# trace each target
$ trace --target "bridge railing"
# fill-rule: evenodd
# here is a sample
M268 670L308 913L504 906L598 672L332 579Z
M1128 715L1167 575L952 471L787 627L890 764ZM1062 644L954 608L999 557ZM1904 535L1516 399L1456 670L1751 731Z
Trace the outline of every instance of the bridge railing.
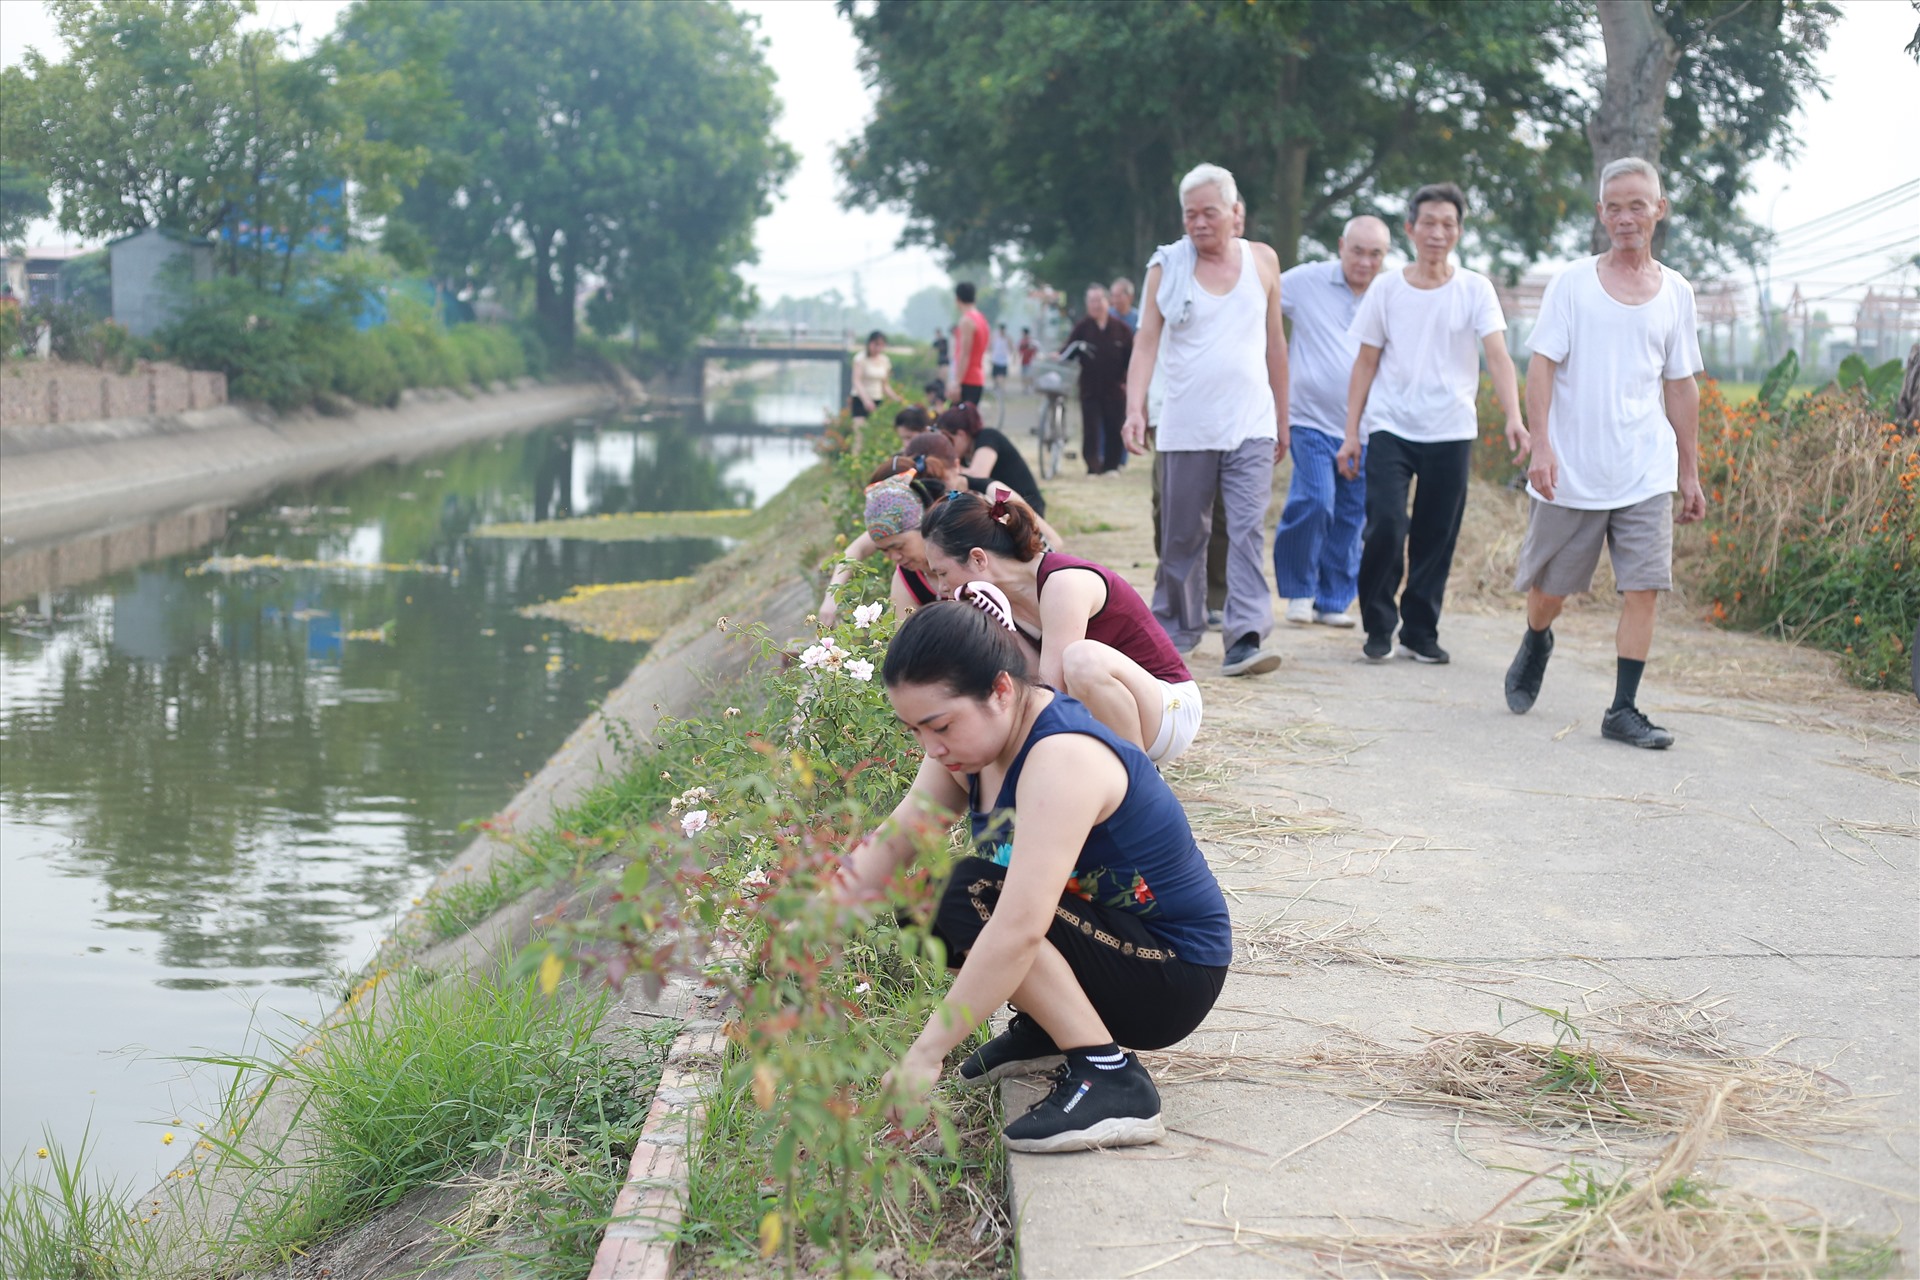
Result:
M850 351L859 348L865 336L850 329L830 330L811 328L803 324L781 325L764 323L742 325L716 330L705 339L705 345L716 346L776 347Z

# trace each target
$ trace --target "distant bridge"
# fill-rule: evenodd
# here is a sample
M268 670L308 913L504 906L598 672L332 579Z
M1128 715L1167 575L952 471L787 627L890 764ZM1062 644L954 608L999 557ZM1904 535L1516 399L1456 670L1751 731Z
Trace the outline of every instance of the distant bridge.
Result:
M694 349L674 387L676 394L697 400L704 392L704 364L711 359L832 362L839 367L839 405L845 405L852 393L851 357L860 347L860 336L851 331L816 333L797 326L789 328L743 328L717 332Z

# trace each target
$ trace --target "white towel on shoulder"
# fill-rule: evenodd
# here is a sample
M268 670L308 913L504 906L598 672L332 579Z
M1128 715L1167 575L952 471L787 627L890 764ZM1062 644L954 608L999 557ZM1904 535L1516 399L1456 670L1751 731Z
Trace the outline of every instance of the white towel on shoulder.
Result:
M1156 298L1165 325L1172 327L1183 327L1191 322L1193 314L1192 301L1197 284L1195 274L1197 255L1190 238L1184 236L1177 241L1158 247L1148 261L1148 270L1157 264L1163 269Z

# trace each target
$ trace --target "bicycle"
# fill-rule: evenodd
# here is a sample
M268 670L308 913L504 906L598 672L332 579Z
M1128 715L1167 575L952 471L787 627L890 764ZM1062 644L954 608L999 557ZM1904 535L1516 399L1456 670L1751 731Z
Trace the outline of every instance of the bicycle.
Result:
M1053 479L1059 472L1068 439L1066 402L1072 387L1077 385L1080 367L1074 357L1088 349L1083 341L1071 344L1056 358L1036 358L1030 367L1032 385L1044 398L1035 432L1039 440L1038 459L1041 480Z

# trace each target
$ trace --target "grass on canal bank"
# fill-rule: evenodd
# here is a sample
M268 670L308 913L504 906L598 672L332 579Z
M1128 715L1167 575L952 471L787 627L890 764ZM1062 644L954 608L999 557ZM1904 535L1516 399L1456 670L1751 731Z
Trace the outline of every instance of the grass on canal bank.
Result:
M333 1257L332 1274L397 1274L431 1258L500 1259L528 1277L584 1275L642 1123L674 1024L611 1037L598 1034L610 998L602 991L549 994L504 964L473 976L409 969L366 984L339 1016L308 1036L261 1035L256 1052L198 1062L230 1073L221 1112L191 1137L193 1149L159 1194L135 1204L128 1189L99 1183L87 1173L85 1143L71 1153L49 1147L50 1178L15 1167L0 1194L0 1275L51 1280L163 1276L320 1275ZM464 1209L399 1247L378 1234L358 1237L347 1228L451 1181ZM269 1097L292 1103L299 1119L295 1129L253 1124Z

